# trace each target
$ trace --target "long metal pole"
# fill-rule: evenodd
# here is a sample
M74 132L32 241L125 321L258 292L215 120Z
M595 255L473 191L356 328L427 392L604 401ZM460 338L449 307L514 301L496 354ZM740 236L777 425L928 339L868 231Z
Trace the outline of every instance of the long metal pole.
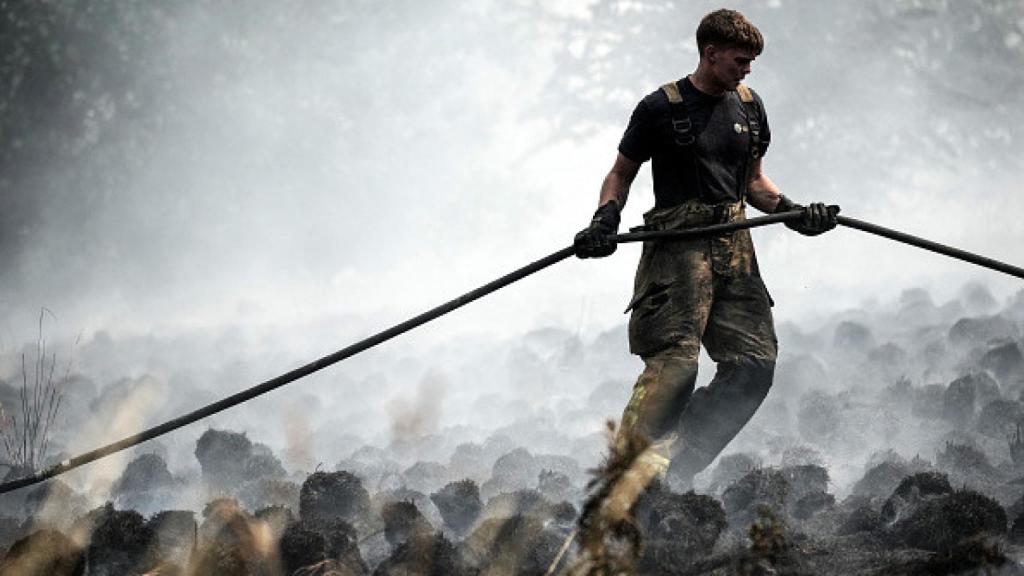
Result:
M838 224L845 226L925 249L934 252L955 258L1016 277L1024 279L1024 269L996 260L891 229L845 216L837 216Z
M296 369L156 426L72 458L28 476L0 483L0 494L39 483L104 457L157 437L257 397L343 360L389 340L570 257L574 254L574 248L569 246L408 320ZM1024 270L998 261L851 218L838 216L839 224L907 243L1018 277L1024 279ZM798 211L751 218L747 220L685 230L638 232L615 235L614 240L618 243L695 238L774 224L802 218Z

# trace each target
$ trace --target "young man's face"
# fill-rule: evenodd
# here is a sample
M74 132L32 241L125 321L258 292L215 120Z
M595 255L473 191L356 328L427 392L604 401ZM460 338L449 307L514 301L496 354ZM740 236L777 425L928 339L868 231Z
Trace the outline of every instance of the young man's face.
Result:
M712 45L707 47L706 54L712 77L719 88L729 91L735 90L745 77L751 70L751 64L756 57L756 53L750 50L734 47L719 48Z

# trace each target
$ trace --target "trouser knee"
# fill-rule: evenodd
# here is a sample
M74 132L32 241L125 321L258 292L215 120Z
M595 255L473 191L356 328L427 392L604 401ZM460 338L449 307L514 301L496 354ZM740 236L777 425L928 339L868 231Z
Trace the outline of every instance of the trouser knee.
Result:
M632 397L623 414L622 425L623 431L642 434L654 440L661 438L676 429L680 415L686 407L694 388L697 372L697 359L686 354L668 352L644 358L645 368L634 387Z
M774 357L769 359L755 358L748 358L740 360L736 364L737 369L741 372L745 373L741 378L747 385L752 393L759 394L762 400L768 393L773 383L776 363Z
M767 395L772 385L775 365L774 360L748 357L718 364L718 371L710 384L695 393L681 419L679 434L682 440L678 458L673 458L674 474L690 478L711 463L752 417Z

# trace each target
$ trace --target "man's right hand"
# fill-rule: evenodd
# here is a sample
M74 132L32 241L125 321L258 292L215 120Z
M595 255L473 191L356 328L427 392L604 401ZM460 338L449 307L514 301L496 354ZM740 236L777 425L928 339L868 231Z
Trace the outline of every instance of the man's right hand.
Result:
M583 230L576 234L574 241L575 255L580 258L592 258L609 256L615 252L617 245L610 237L617 233L620 220L620 209L616 201L611 200L600 207L595 213L590 225Z

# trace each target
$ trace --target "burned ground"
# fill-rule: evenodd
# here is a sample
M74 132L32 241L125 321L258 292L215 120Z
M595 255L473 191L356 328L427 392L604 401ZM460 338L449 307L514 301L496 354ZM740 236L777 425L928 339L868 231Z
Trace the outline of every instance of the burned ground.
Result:
M633 506L631 535L640 546L622 548L634 574L905 574L1018 573L1024 550L1024 369L1020 354L1024 303L975 317L961 314L970 306L937 305L915 291L888 309L852 311L807 332L791 325L780 327L783 344L775 386L760 412L720 458L684 493L656 480ZM492 418L511 413L500 424L471 435L458 427L370 443L349 433L330 470L296 468L295 447L275 448L257 432L215 427L198 432L192 444L172 450L160 445L133 454L103 482L83 484L80 478L62 477L0 498L0 543L4 574L107 574L149 571L155 574L543 574L557 558L556 574L574 570L583 556L571 540L590 493L587 484L606 447L598 423L628 396L632 371L594 355L599 371L573 385L551 407L535 408L519 400L484 394L472 406ZM544 362L564 362L536 347L572 334L552 331L529 338L513 357L528 360L534 377L552 378L556 370ZM574 355L608 354L609 335L602 335L590 347L575 341Z

